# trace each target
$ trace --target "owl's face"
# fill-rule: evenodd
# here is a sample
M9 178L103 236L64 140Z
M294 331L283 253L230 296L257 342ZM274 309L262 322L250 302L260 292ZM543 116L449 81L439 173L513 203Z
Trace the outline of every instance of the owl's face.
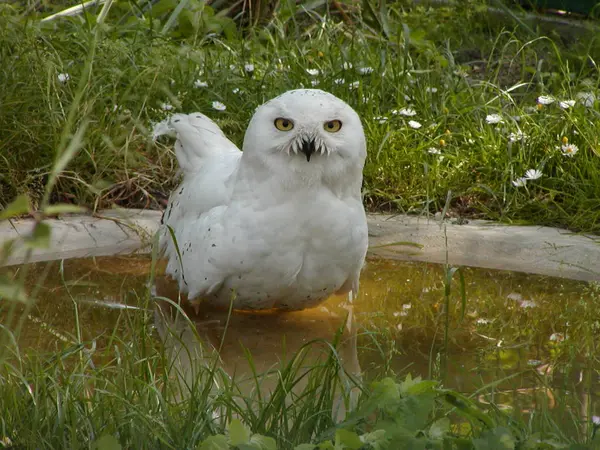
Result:
M323 173L343 170L347 166L362 170L366 156L366 145L361 121L355 111L347 104L333 95L321 90L309 89L300 89L286 92L259 107L252 118L246 133L243 146L244 152L261 159L268 165L276 164L278 168L286 164L291 171L306 173Z

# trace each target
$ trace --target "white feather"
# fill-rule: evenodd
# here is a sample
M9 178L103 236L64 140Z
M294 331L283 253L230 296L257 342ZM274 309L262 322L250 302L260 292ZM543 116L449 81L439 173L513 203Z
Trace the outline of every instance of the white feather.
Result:
M316 305L334 293L357 292L359 275L367 250L367 224L361 197L362 171L366 155L365 140L360 119L349 106L332 95L319 90L297 90L287 92L258 108L247 129L242 153L223 134L216 124L202 114L174 115L168 124L177 134L176 155L183 171L183 181L172 194L164 217L159 246L168 262L167 273L177 280L182 291L189 293L187 297L227 306L235 293L234 307L238 309L301 309ZM316 136L316 149L309 162L302 151L301 136ZM281 117L294 121L294 129L285 133L275 128L274 120ZM338 119L344 124L338 133L329 133L323 129L323 123ZM173 230L181 255L180 261L167 226Z

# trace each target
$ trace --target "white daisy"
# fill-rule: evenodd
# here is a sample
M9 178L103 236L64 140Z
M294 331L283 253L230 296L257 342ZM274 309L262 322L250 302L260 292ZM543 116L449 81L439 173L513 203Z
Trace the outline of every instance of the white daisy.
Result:
M174 106L168 103L164 102L160 105L161 109L162 109L166 111L170 111L174 109Z
M537 98L537 103L544 105L548 105L553 103L554 101L555 103L555 98L551 96L543 95L542 95Z
M536 180L542 177L543 175L544 174L540 171L536 169L530 169L526 171L524 178L528 180Z
M341 78L339 78L334 80L334 83L340 85L340 84L344 84L345 82L345 80Z
M494 124L503 123L503 121L502 117L498 114L490 114L486 116L486 122L489 124Z
M576 100L562 100L564 101L559 101L559 104L560 108L564 109L568 109L574 106L576 102L574 101Z
M428 93L435 93L439 90L437 88L433 87L427 87L425 91Z
M313 87L319 85L320 83L321 82L317 79L312 79L311 82L311 84Z
M516 133L512 133L512 131L509 135L509 141L511 142L515 142L519 141L523 142L527 140L529 136L525 134L520 130L519 129Z
M217 101L213 101L212 104L212 108L218 111L222 111L226 110L226 105L225 105L221 102Z
M320 71L317 69L306 69L306 71L309 75L314 76L315 76L319 75Z
M417 121L411 120L408 123L409 126L414 129L418 129L422 127L422 124Z
M353 82L348 85L349 89L355 89L359 87L360 86L360 82L358 81L354 81L356 82Z
M384 116L377 116L373 118L375 119L374 120L378 122L379 124L383 124L387 122L388 121L388 117Z
M375 70L371 67L361 67L357 69L359 73L359 74L364 75L370 74Z
M346 70L352 69L353 67L352 63L346 62L344 62L343 65L343 69Z
M67 73L59 73L57 76L58 81L63 84L70 80L70 75Z
M254 64L248 63L244 65L244 70L249 73L250 73L254 72L255 68Z
M201 88L208 87L208 83L205 81L203 81L198 79L194 81L194 87L197 88Z
M411 108L402 108L398 111L396 111L396 115L397 114L409 117L415 116L417 114L415 110Z
M564 144L566 145L562 145L561 150L564 156L572 157L579 151L578 147L574 144Z
M236 87L237 88L232 89L232 93L236 94L240 93L240 89Z
M527 179L522 177L521 177L512 181L512 184L516 187L522 187L526 185Z
M440 155L441 153L442 152L438 149L434 147L430 147L427 151L429 154Z

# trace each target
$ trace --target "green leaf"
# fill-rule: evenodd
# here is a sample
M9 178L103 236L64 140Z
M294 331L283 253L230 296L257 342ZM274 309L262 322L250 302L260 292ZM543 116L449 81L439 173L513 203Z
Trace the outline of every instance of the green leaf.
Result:
M220 435L211 436L207 438L198 446L198 450L229 450L229 446L228 441L226 436L219 434Z
M397 404L400 399L400 394L398 386L392 378L387 377L380 381L372 384L372 395L366 400L355 414L352 414L352 417L359 416L364 417L379 409L383 409L391 405Z
M301 444L295 447L294 446L294 450L315 450L319 448L319 447L313 444Z
M51 228L48 224L41 222L35 223L35 225L30 235L25 238L25 243L27 247L34 248L48 248L50 245Z
M513 450L515 447L516 441L508 429L501 427L485 431L480 438L472 440L475 450L493 449L496 450Z
M29 212L29 198L25 195L19 195L9 204L0 212L0 220L4 220L12 218Z
M277 450L276 441L271 437L264 436L259 434L254 434L250 439L250 444L254 449L259 450Z
M386 431L382 429L361 435L361 440L365 445L374 450L382 450L388 448L388 442L389 440L386 436Z
M94 444L95 450L121 450L122 448L119 442L114 436L110 435L102 435Z
M445 417L434 422L431 426L429 430L429 435L431 439L441 439L449 432L450 428L450 420Z
M229 444L232 446L238 446L242 444L247 444L250 440L250 431L243 425L239 419L233 419L229 426Z
M43 211L43 214L48 215L53 215L75 213L83 213L87 211L87 209L83 207L77 205L69 204L56 204L47 206Z
M352 450L356 450L362 447L363 443L359 437L355 432L349 430L341 429L336 430L335 440L336 448L340 445L348 449Z
M320 450L335 450L333 443L330 441L326 441L321 443L320 443L317 448Z

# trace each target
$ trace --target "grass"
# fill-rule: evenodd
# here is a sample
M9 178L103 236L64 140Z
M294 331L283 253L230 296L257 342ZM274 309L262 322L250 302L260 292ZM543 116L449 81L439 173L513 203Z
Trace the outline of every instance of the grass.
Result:
M459 288L453 285L447 315L442 309L445 302L445 274L439 267L397 266L389 261L371 261L363 283L363 295L356 304L355 316L362 327L357 337L364 380L357 379L343 359L348 335L333 328L330 340L317 333L323 322L311 326L310 314L302 325L311 337L304 343L289 342L289 353L264 373L260 363L274 359L264 352L244 354L250 371L227 367L237 340L256 351L250 336L257 324L224 313L228 330L209 340L201 318L192 323L176 305L164 299L153 299L147 289L149 261L113 258L59 262L4 269L15 283L31 286L27 303L1 302L2 327L0 361L0 441L11 448L228 448L313 450L318 443L323 449L416 448L486 449L491 448L597 448L596 429L590 418L596 412L593 397L596 388L595 327L585 326L594 319L600 297L596 286L583 287L568 283L559 288L553 280L537 279L534 286L518 275L493 274L495 283L481 281L491 276L485 271L463 270L469 295L463 316ZM548 348L537 355L551 367L542 375L527 367L517 368L542 338ZM506 307L506 293L513 288L539 304L534 308ZM402 360L418 361L420 352L432 366L428 381L409 376L422 371L418 365L401 368ZM125 304L138 308L114 309L89 303L89 298ZM469 384L462 394L445 386L456 376ZM562 332L564 340L548 340L549 333ZM222 362L214 359L213 348L221 347ZM327 308L338 313L345 310L330 302ZM571 381L580 370L587 375L581 381ZM356 446L359 435L372 446ZM289 321L288 328L301 320L299 316ZM343 413L357 399L357 406ZM495 295L499 283L504 292ZM411 280L398 279L401 272ZM407 314L391 314L398 309Z
M598 91L598 35L586 27L563 35L489 14L484 2L474 0L437 8L400 2L341 6L344 15L317 2L302 9L284 1L273 15L246 16L192 2L180 9L168 4L107 3L100 14L40 23L31 4L26 15L10 4L0 8L0 135L0 220L38 209L36 230L28 245L45 245L50 234L42 218L71 210L64 202L95 209L112 206L160 207L174 181L176 168L169 141L152 142L152 126L172 111L207 111L238 144L255 106L288 89L316 85L346 99L362 116L370 147L364 186L366 204L373 209L429 214L441 211L450 197L449 215L554 225L594 232L600 230L600 168L598 134ZM119 311L112 326L95 335L85 328L84 309L73 294L85 281L69 279L62 265L58 274L71 302L55 313L72 316L70 327L60 333L45 323L61 344L37 353L22 343L38 292L25 267L0 280L0 445L15 448L119 448L282 449L435 448L597 448L595 424L581 427L576 414L566 426L544 410L526 422L498 410L494 387L508 380L499 376L482 387L490 391L488 408L434 381L398 377L390 368L399 324L395 315L375 324L367 334L386 362L370 384L345 372L340 347L345 340L341 329L332 342L315 340L298 349L275 373L271 396L247 391L217 365L210 350L197 356L200 337L192 331L192 345L183 345L181 330L169 322L158 340L154 321L163 304L175 316L180 309L142 289L130 290L131 303L140 309ZM569 372L583 355L593 360L596 339L595 308L599 296L591 290L577 302L553 305L535 318L482 295L476 310L448 291L449 272L442 278L442 294L412 313L420 325L434 324L441 340L429 348L429 376L442 380L449 374L448 347L459 341L464 327L469 333L505 335L525 315L529 323L565 338L549 345L557 366ZM520 327L496 358L512 365L521 345L537 337ZM168 342L179 345L180 358L200 357L205 363L193 368L193 376L177 367ZM542 177L514 185L530 168L541 171ZM319 363L307 360L312 345L324 347ZM266 378L256 370L248 380L259 388ZM20 200L7 207L18 194L28 194L32 207ZM341 399L349 413L333 420ZM498 311L494 328L485 329L485 319ZM579 150L568 157L563 150L573 143ZM47 269L32 273L37 277L57 275ZM416 325L402 333L419 336ZM212 105L218 101L227 107L221 112ZM254 26L237 30L236 21ZM583 341L572 342L570 330Z
M151 142L152 125L173 111L202 111L212 116L239 145L246 125L255 107L285 90L316 85L348 101L363 118L369 146L364 186L365 201L370 209L429 215L442 211L450 194L449 216L487 218L513 223L536 223L594 232L600 231L600 144L596 125L599 117L597 61L600 47L595 29L575 28L561 35L488 14L483 2L471 1L450 7L411 6L401 2L384 9L352 10L352 26L338 21L323 9L293 14L282 8L268 26L214 36L210 30L230 30L224 17L212 20L207 16L190 32L181 20L164 33L166 23L151 15L123 23L124 5L109 13L101 40L95 46L94 16L41 23L3 7L0 58L10 62L1 68L0 121L0 204L7 205L17 194L28 193L36 207L64 134L69 111L73 111L72 131L81 130L80 148L57 180L49 200L74 203L96 209L113 205L160 208L174 183L176 167L170 141ZM513 184L530 169L540 170L542 176L519 187ZM567 144L576 144L579 152L569 157L560 149ZM551 105L536 102L541 94L556 99ZM485 118L497 113L503 122L491 124ZM227 107L223 112L211 107L216 100ZM559 101L575 100L571 107L560 107ZM60 74L68 74L69 80L61 82ZM96 49L89 66L91 46ZM402 115L412 109L414 116Z

